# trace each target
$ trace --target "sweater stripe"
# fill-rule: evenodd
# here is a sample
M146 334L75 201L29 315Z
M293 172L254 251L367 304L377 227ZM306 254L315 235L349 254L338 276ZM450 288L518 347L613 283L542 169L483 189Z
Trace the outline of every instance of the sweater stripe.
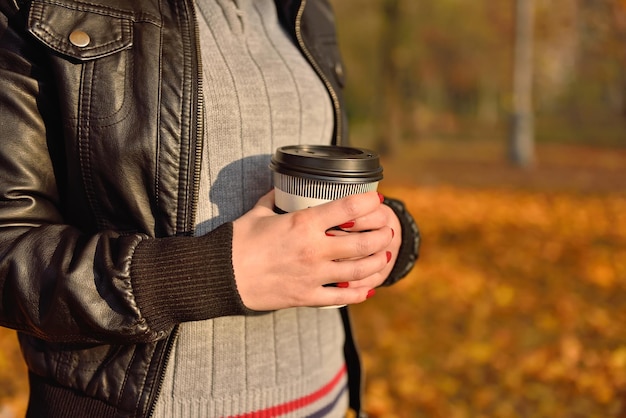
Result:
M331 412L337 405L341 399L344 394L344 391L348 388L346 383L343 388L338 392L334 400L329 404L325 406L321 409L307 416L307 418L322 418L327 417Z
M321 399L333 391L337 386L347 371L345 363L337 374L333 378L333 379L317 391L297 399L278 405L252 412L231 416L228 418L271 418L290 413L306 407ZM340 399L342 391L339 394L330 405L311 415L313 417L322 416L328 409L333 407L336 402Z

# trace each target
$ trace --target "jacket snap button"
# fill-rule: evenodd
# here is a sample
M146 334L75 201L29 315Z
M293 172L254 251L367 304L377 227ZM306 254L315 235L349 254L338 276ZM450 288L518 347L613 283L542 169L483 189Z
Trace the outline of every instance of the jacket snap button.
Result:
M335 73L338 78L342 78L344 75L343 66L340 64L342 63L336 62L334 68Z
M90 38L88 34L83 31L79 30L74 30L76 31L71 32L69 36L69 39L72 44L78 47L83 47L87 46L90 42Z

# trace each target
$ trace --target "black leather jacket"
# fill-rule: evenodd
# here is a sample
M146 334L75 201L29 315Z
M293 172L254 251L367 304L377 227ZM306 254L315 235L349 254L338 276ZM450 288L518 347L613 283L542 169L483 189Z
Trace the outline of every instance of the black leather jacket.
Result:
M225 224L203 237L193 237L203 136L201 69L195 13L191 0L0 0L0 325L18 330L31 381L31 394L51 416L148 416L154 405L177 324L221 316L250 314L236 291L231 263L232 224ZM276 0L281 21L326 85L335 109L334 143L345 143L347 134L341 89L344 75L337 46L332 12L326 0ZM404 274L415 260L415 246L404 244L389 283ZM403 236L409 243L417 234L399 202L392 202L403 223Z

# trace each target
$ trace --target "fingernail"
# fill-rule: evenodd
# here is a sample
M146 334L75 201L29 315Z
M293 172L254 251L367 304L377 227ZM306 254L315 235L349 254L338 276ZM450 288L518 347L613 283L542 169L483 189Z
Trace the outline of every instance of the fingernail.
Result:
M395 235L395 232L393 228L391 228L392 239Z
M378 196L381 204L382 202L383 204L384 198L384 196L379 192L378 191Z
M348 288L349 286L349 282L340 282L335 285L339 288Z
M341 228L344 229L352 228L355 224L355 221L349 221L344 223L338 226Z
M325 231L325 235L328 236L335 236L334 234L328 231Z
M386 252L387 261L388 263L391 259L392 255L393 254L389 251Z
M374 296L376 292L375 289L370 289L367 294L366 299L368 299Z

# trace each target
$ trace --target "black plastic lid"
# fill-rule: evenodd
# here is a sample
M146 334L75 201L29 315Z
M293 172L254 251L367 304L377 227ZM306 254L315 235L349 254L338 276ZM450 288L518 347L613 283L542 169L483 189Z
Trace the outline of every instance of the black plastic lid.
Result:
M368 183L380 181L383 177L378 154L367 149L341 146L307 145L293 145L278 148L271 159L270 168L278 173L294 176L333 182L346 183Z

